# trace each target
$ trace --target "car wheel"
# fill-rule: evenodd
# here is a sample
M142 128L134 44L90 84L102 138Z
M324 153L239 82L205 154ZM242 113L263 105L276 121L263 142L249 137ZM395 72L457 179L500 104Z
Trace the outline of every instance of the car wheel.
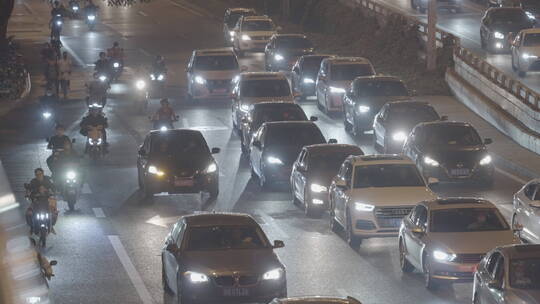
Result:
M485 50L486 48L486 43L484 37L483 38L482 34L480 34L481 40L480 38L481 42L481 48Z
M241 138L241 150L242 154L246 154L248 153L248 149L246 145L245 146L245 141L243 139L243 135Z
M296 198L294 186L291 180L291 188L292 198L293 196L292 201L293 205L298 206L302 205L301 204L301 203L297 197Z
M163 290L167 293L171 293L172 291L169 285L166 274L163 262L163 256L162 258L162 284Z
M414 270L414 266L406 259L405 251L404 248L403 243L400 239L399 243L399 247L400 263L400 267L403 273L409 273L413 271Z
M146 181L145 182L143 177L142 179L142 194L144 199L149 199L153 197L153 194L149 188Z
M348 211L347 214L347 218L346 223L347 221L346 228L346 238L347 242L351 248L356 249L358 249L362 242L362 239L354 234L352 224L352 222Z
M316 94L317 100L317 108L322 112L324 112L323 106L322 106L319 93L318 94L318 90Z
M360 129L357 122L356 117L356 115L353 116L353 120L352 131L354 136L358 137L363 135L363 133Z
M345 109L344 108L343 118L343 122L345 131L348 132L352 132L352 124L348 122Z
M140 172L138 172L138 184L139 190L143 190L143 184L141 179Z
M432 277L431 274L431 266L427 256L424 256L423 263L424 279L425 287L430 290L432 290L437 289L438 285L438 284L437 280Z
M481 302L476 292L473 296L473 304L481 304Z

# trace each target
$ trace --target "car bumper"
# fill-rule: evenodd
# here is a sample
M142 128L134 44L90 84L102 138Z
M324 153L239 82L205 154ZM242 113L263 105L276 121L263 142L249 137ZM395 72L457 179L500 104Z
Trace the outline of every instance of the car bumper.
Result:
M438 179L443 182L458 182L476 180L480 181L484 180L488 180L493 178L494 171L494 167L490 165L491 166L478 166L472 169L449 169L442 166L434 167L430 167L424 166L422 174L427 178L434 177Z
M160 193L165 192L170 194L174 194L197 193L207 191L218 183L218 173L216 173L198 176L188 181L190 179L181 179L169 177L159 177L151 175L148 176L146 181L149 189L151 193Z
M326 192L316 193L312 191L304 198L308 201L306 202L310 207L311 209L316 210L322 210L320 211L328 210L329 206L328 199L328 192Z
M477 267L477 264L455 263L450 262L446 263L444 262L434 261L431 265L431 276L435 279L449 281L456 283L461 282L472 282L474 277L474 273Z
M292 169L292 166L284 165L265 165L263 169L264 177L266 181L281 183L289 183Z
M342 112L343 110L343 93L328 93L328 99L326 103L326 107L327 111L332 112Z
M268 42L268 40L253 40L249 41L240 41L239 45L239 49L242 51L257 52L264 52L266 46Z
M413 206L397 206L395 207L377 207L372 211L361 211L353 210L351 216L353 230L354 234L362 238L385 237L397 237L403 217L409 213Z
M197 85L192 87L192 95L193 99L231 99L231 90L230 86L216 87L210 87L210 88L206 85Z

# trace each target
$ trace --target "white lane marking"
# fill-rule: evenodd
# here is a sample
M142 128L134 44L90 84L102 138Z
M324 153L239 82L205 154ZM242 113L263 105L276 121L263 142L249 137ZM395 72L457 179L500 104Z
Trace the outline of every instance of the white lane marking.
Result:
M182 127L184 128L188 128L188 122L187 118L182 118Z
M140 14L142 16L147 17L148 15L144 12L143 11L139 11L138 14Z
M289 238L288 234L282 229L279 226L275 220L275 219L265 213L260 213L261 218L263 218L263 219L267 225L271 226L274 231L277 232L278 236L286 239Z
M186 10L190 12L195 15L203 17L204 16L200 13L192 9L182 5L174 1L170 0L169 1L170 3L176 6Z
M142 48L139 48L139 50L143 55L147 56L151 56L151 54Z
M346 290L342 288L338 288L337 291L342 297L344 297L349 296L349 295Z
M92 208L92 209L94 213L96 218L106 218L106 217L102 209L103 208Z
M68 52L76 61L80 66L84 68L86 66L87 66L83 60L68 46L65 42L61 41L62 43L62 45Z
M131 261L127 253L118 236L114 235L109 235L108 237L116 253L128 275L138 294L140 298L144 304L154 304L151 296L140 275Z
M499 168L495 168L496 171L515 181L522 184L526 184L528 182L515 175L503 170Z
M513 212L513 205L505 204L501 204L497 205L497 206L502 208L508 211Z
M170 224L177 222L177 221L179 217L178 216L168 217L161 217L160 215L156 215L146 221L146 223L154 225L163 227L168 228Z
M89 187L88 183L84 183L81 192L82 190L82 194L92 194L91 188Z

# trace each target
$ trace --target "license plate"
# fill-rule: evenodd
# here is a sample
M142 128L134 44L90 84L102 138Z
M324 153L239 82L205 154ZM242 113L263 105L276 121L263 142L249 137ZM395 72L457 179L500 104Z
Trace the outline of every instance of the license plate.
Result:
M223 295L229 297L242 297L249 296L249 289L245 288L227 288L223 290Z
M475 272L477 268L477 265L462 265L458 267L458 268L460 272Z
M451 175L454 176L468 176L470 174L470 170L465 168L461 169L452 169L451 171Z
M174 184L176 185L174 186L185 187L189 187L194 185L194 183L192 179L177 179Z
M224 88L220 89L214 89L213 92L216 93L225 93L228 91Z

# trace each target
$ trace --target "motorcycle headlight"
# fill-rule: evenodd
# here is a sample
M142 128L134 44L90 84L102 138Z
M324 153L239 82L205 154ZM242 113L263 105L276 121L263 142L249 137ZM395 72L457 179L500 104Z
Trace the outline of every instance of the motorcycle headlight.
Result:
M243 34L245 35L242 35L242 40L247 41L251 40L251 38L247 35Z
M331 86L330 88L330 92L333 93L345 93L345 89L344 88L334 87Z
M104 75L100 75L99 78L100 81L105 82L107 79L108 78Z
M68 171L66 175L67 179L72 179L76 178L76 173L73 171Z
M310 84L314 83L314 80L310 78L304 78L303 81L305 84Z
M140 90L143 90L144 89L146 85L145 81L141 80L137 80L139 81L136 81L136 88Z
M120 64L118 62L114 62L113 65L114 68L119 68L120 66Z
M327 192L328 190L326 186L324 186L317 184L311 184L310 188L312 192L319 193Z
M284 57L282 55L278 54L277 53L274 57L274 58L276 61L280 61L284 59Z
M355 208L357 211L368 212L373 211L375 207L373 205L362 203L356 202L355 204Z
M363 105L359 105L358 108L359 112L362 113L366 113L370 111L370 107L368 106Z
M206 83L206 81L203 77L199 76L195 76L194 81L197 83L202 85Z
M157 78L158 82L159 81L165 80L163 79L165 78L163 74L159 74Z
M449 253L439 250L434 250L433 252L433 256L435 260L442 261L448 261L448 262L452 261L457 257L456 254L453 254Z
M188 271L188 272L185 273L185 275L189 280L192 283L202 283L210 281L207 275L201 273Z
M242 104L240 107L241 110L245 112L247 112L249 109L249 105L245 104Z
M74 11L78 11L79 7L75 6L72 8Z
M163 176L165 173L157 168L156 166L150 165L148 168L148 173L159 176Z
M233 37L235 36L235 32L233 31L229 31L230 36Z
M160 131L166 131L169 129L165 126L161 126L160 129Z
M433 159L428 156L425 156L424 159L424 163L431 166L436 167L440 166L439 165L439 162Z
M280 159L276 157L271 156L267 158L267 161L269 164L282 165L283 163Z
M534 59L538 58L538 56L526 53L523 53L522 58L525 59Z
M94 21L95 19L95 15L88 15L87 18L89 21Z
M283 269L279 268L275 268L277 269L270 270L263 274L263 280L277 280L281 278L283 274Z
M43 112L42 115L45 119L47 119L51 117L52 115L50 112L46 111L47 112Z
M479 164L483 166L490 164L492 161L492 157L490 155L486 155L485 157L480 160Z
M155 74L151 73L153 74L150 74L151 81L152 80L156 80L156 78Z
M530 12L527 11L525 12L528 18L532 20L535 20L536 19L534 15Z
M407 137L407 134L405 132L399 131L397 132L396 132L392 135L392 139L395 141L405 141Z
M57 22L56 20L56 24L59 26L62 25L62 21L58 20Z
M214 163L213 163L209 165L206 170L206 173L213 173L217 171L217 165Z
M504 34L503 34L499 32L494 32L493 36L495 37L493 38L500 39L504 39Z

